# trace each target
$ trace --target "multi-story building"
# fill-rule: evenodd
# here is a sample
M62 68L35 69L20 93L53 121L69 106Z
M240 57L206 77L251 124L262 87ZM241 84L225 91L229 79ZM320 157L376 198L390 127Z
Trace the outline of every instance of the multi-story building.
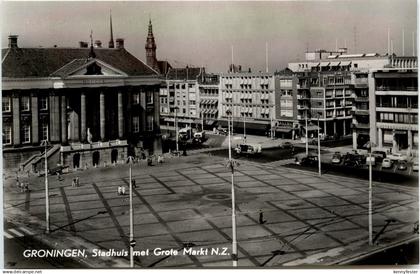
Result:
M9 47L2 50L2 108L3 130L3 156L5 167L23 165L24 169L29 165L35 166L41 161L40 157L30 158L40 154L42 140L48 140L52 146L48 153L49 159L55 167L56 162L76 168L114 162L125 161L128 154L135 155L137 148L147 149L151 153L159 153L161 145L159 118L159 88L162 82L157 72L129 53L124 47L124 39L117 39L116 48L101 48L99 42L95 49L92 42L89 50L86 42L80 43L81 48L18 48L17 36L11 35L9 39Z
M220 125L227 126L227 116L226 112L228 109L232 112L233 122L234 131L242 132L245 126L246 131L260 134L268 131L271 127L273 119L275 119L276 108L275 87L275 78L274 74L266 73L238 72L220 74L218 116Z
M176 112L178 127L188 126L198 122L200 118L199 84L198 82L200 75L205 70L202 68L191 68L187 67L185 68L169 68L168 72L167 72L164 84L160 87L161 119L161 123L164 125L174 126L175 122L175 112Z
M392 152L405 151L411 152L417 150L418 146L418 78L416 64L410 58L394 58L402 62L410 62L413 68L388 68L373 70L369 72L368 84L369 84L370 130L370 139L379 149L383 148L391 150ZM395 66L402 66L403 64L391 63Z
M216 125L218 116L219 89L219 76L214 74L201 73L199 80L199 87L200 109L200 114L201 122L204 128L210 129Z

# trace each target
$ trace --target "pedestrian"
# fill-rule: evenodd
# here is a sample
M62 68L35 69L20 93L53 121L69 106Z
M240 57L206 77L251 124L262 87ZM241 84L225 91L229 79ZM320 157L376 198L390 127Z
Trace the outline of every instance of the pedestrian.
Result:
M27 183L25 183L24 188L24 192L29 192L29 184Z
M76 180L74 177L72 180L72 187L76 187Z
M80 186L79 177L76 177L76 187L79 187Z
M136 180L134 179L132 179L132 186L133 188L137 188L136 184Z
M160 155L158 157L158 163L161 164L163 163L163 157L164 156Z
M125 188L123 185L121 188L121 195L125 195Z
M118 195L122 195L122 186L118 186L118 190L117 191Z
M147 164L148 166L152 166L152 159L149 155L149 158L147 160Z

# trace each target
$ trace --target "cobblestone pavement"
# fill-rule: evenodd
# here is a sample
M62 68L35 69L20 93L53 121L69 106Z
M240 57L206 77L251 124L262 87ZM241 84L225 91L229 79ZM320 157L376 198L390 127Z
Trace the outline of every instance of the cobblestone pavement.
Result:
M291 266L295 263L304 264L307 257L310 264L324 264L310 258L328 250L347 250L350 245L368 243L368 181L325 174L321 178L312 172L291 169L279 166L280 163L262 164L241 161L235 173L239 266L279 266L287 263ZM134 191L134 231L137 250L156 249L181 249L185 243L193 243L195 248L227 248L231 253L231 225L230 174L224 159L205 155L196 155L172 160L160 166L147 167L143 165L134 165L133 176L138 186ZM50 205L52 229L65 229L105 249L128 250L129 241L129 197L116 195L118 186L128 186L128 166L123 166L92 169L62 176L64 180L58 181L56 177L50 177ZM379 234L389 219L394 220L376 238L376 245L383 245L413 234L413 227L418 218L418 189L374 182L374 213L373 217L374 233ZM45 215L44 178L29 178L31 191L27 193L18 193L12 180L5 183L5 215L9 208L16 207L42 219ZM154 266L159 267L206 267L217 266L228 267L232 265L230 255L208 255L146 256L136 257L136 264L140 267ZM80 187L71 187L71 181L76 176L80 177ZM260 211L266 222L260 224ZM271 253L280 249L283 254Z

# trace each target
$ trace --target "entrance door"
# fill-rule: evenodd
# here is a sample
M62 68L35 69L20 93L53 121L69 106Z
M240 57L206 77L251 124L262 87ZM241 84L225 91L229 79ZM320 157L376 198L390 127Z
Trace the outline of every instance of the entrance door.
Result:
M73 155L73 168L79 168L80 166L80 155L81 154L77 153Z
M95 151L94 153L93 151L92 158L92 162L93 166L95 166L99 165L100 154L99 151Z
M113 149L111 152L111 163L116 163L118 159L118 151L117 149Z

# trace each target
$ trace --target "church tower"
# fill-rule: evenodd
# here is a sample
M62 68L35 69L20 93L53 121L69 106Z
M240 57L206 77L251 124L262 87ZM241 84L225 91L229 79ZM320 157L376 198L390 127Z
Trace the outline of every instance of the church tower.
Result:
M156 45L152 29L152 26L151 19L149 19L148 34L146 43L145 47L146 51L146 61L147 65L151 67L157 71L159 71L158 64L156 56Z
M110 48L114 48L114 43L113 32L112 19L112 15L110 10L110 40L108 46Z

